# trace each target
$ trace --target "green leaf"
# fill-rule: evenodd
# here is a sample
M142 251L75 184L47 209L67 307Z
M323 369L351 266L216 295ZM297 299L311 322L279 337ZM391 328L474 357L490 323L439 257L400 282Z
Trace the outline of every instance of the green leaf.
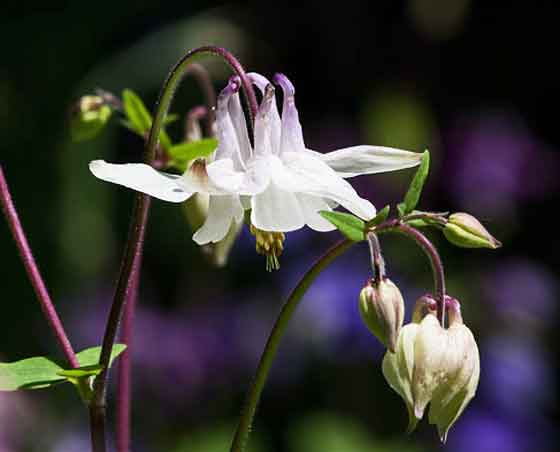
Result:
M33 357L10 363L0 363L0 391L14 391L20 389L34 389L45 388L60 383L74 379L95 375L100 371L98 363L101 347L94 347L82 351L76 354L81 367L77 369L65 369L66 364L54 359L46 357ZM115 344L112 351L110 363L125 350L126 344Z
M428 149L423 154L419 168L418 168L406 194L403 202L397 205L399 216L403 216L413 211L418 203L424 184L429 172L430 156Z
M189 161L193 160L200 157L206 157L212 153L216 148L218 144L217 140L213 138L206 138L200 140L189 142L185 142L171 146L168 150L171 160L170 165L184 171Z
M81 367L88 366L92 366L98 364L101 351L101 346L89 348L77 353L77 357ZM110 359L110 366L116 357L117 358L126 348L125 344L116 343L113 347Z
M150 130L152 122L152 117L139 96L130 89L125 89L122 94L123 105L125 113L133 130L143 136Z
M139 96L130 89L125 89L122 94L123 105L125 114L129 121L123 121L123 125L139 135L146 140L152 125L152 116ZM159 139L164 149L169 149L171 146L171 141L166 132L162 129ZM168 117L164 119L164 125L168 119Z
M342 234L352 241L360 241L364 240L365 222L352 214L333 211L320 211L319 213L326 219L339 229Z
M95 365L82 366L78 368L63 370L56 373L63 377L68 378L72 378L77 379L92 376L98 375L104 367L98 364L93 364Z
M366 227L368 228L376 226L380 224L386 220L390 212L390 205L386 205L382 210L378 211L377 215L371 220L366 223Z
M10 363L0 363L0 391L14 391L20 389L35 389L47 387L57 383L63 382L65 379L57 373L63 370L61 366L53 360L45 357L33 357Z

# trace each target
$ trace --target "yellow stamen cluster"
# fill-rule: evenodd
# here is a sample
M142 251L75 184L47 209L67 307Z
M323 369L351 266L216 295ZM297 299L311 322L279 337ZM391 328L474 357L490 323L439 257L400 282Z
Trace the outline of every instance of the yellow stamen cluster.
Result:
M281 232L262 231L251 224L250 227L250 232L255 236L256 242L256 253L266 256L266 265L267 271L278 270L280 266L278 258L282 253L284 248L283 244L285 239L285 234Z

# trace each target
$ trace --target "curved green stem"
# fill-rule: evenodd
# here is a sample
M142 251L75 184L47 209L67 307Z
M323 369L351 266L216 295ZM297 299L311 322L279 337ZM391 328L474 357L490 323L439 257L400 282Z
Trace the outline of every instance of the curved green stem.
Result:
M338 243L323 255L306 273L292 292L283 307L273 327L258 365L257 371L248 393L245 404L231 447L229 452L243 452L250 432L252 423L263 388L274 359L281 339L296 308L309 287L321 272L339 256L349 249L354 242L347 240ZM375 234L390 232L396 232L410 237L424 250L430 261L434 277L434 282L438 303L443 303L445 292L445 282L443 266L437 250L422 233L398 220L389 220L374 228ZM444 309L440 309L440 318L443 322Z
M307 272L293 290L283 307L273 327L258 366L257 372L250 388L237 430L231 446L231 452L240 452L244 450L258 403L282 336L297 306L312 283L322 271L335 259L346 251L354 242L345 240L336 244L321 257Z

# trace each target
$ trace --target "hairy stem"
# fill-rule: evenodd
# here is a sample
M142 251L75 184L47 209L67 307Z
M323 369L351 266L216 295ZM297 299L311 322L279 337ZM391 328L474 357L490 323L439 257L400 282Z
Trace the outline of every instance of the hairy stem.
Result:
M134 293L135 282L139 272L150 202L150 196L138 193L134 206L129 234L121 266L117 285L105 331L99 363L104 368L94 381L94 393L90 404L91 408L90 413L95 416L91 423L92 430L91 435L93 452L106 452L105 416L110 357L116 338L125 307ZM161 131L172 100L177 87L195 58L206 54L219 56L225 60L240 78L246 97L252 120L256 114L257 108L256 97L252 86L243 68L237 59L229 52L222 48L214 46L204 46L190 51L183 56L171 70L161 89L156 106L156 111L146 144L144 160L146 164L153 164ZM119 432L118 436L122 438L130 433ZM130 401L124 403L130 407ZM127 427L120 424L116 427Z
M230 452L243 452L245 448L259 400L282 337L296 308L309 287L319 274L337 257L344 253L354 242L346 240L338 243L320 258L304 275L285 303L273 327L260 359L254 379L249 390L237 429L231 447ZM389 220L375 227L373 236L388 232L396 232L407 236L412 239L424 250L430 261L434 278L434 283L438 301L440 320L443 326L443 301L445 297L445 282L443 266L435 248L431 243L422 233L398 220ZM378 244L369 241L370 246L374 247L373 252Z
M0 198L3 212L7 220L11 232L18 249L26 271L39 302L43 313L47 321L55 336L57 341L69 364L73 368L80 367L78 360L54 306L38 267L31 250L11 196L9 189L2 167L0 165Z

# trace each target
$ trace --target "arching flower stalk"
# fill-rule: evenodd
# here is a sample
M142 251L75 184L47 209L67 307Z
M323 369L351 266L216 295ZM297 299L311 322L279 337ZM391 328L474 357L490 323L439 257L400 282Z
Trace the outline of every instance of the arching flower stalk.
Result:
M376 215L375 207L367 200L361 198L345 179L353 176L390 171L416 166L420 162L421 154L397 149L366 145L347 148L324 154L310 150L305 145L295 102L295 89L286 76L277 73L273 82L283 90L282 116L278 112L273 84L260 74L252 73L248 76L263 95L255 120L254 146L250 141L247 125L238 93L240 86L239 77L232 77L218 98L216 116L218 146L209 158L195 160L183 175L160 173L147 164L111 164L99 159L90 163L90 170L98 178L142 192L165 201L181 203L196 193L209 194L208 218L193 235L193 240L200 245L217 242L224 238L232 225L243 221L245 211L251 211L248 217L257 241L257 250L266 256L270 268L277 268L282 245L267 247L261 239L269 233L285 233L307 226L318 231L329 231L335 228L317 212L331 210L339 205L367 221ZM283 234L274 234L275 242L283 238Z

